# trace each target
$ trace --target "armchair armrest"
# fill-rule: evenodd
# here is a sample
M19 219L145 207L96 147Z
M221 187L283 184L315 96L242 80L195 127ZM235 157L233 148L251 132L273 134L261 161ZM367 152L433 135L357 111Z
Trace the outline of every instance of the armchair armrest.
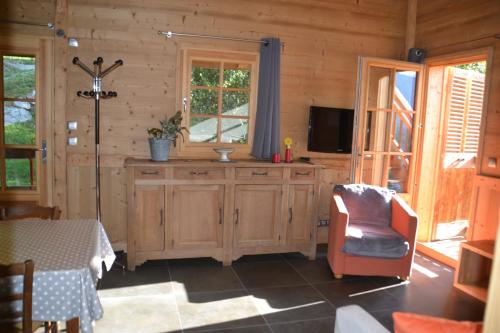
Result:
M391 224L392 228L405 237L409 242L413 246L416 237L418 218L415 212L409 207L407 203L398 196L394 196L391 201L392 213L392 219Z
M329 233L329 243L333 245L335 249L341 250L345 239L346 231L349 219L349 214L345 205L340 195L334 193L332 197L331 206L330 222Z

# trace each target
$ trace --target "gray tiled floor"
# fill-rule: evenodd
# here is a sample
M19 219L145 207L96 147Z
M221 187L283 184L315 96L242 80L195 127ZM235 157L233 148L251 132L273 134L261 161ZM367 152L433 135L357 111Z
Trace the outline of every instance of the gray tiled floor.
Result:
M453 270L417 255L416 260L418 270L414 270L411 284L350 298L348 294L400 283L395 278L345 276L342 280L334 280L325 257L326 247L320 246L317 259L311 262L300 254L266 255L243 257L228 268L211 259L197 259L150 261L139 267L133 272L123 271L117 267L105 275L99 286L100 298L104 308L104 317L96 323L96 333L109 332L143 332L147 333L192 331L249 333L260 332L333 332L335 311L336 307L348 304L359 304L371 313L388 328L392 327L392 311L409 311L462 320L481 320L484 310L483 303L452 289ZM123 262L125 258L119 256L119 260Z

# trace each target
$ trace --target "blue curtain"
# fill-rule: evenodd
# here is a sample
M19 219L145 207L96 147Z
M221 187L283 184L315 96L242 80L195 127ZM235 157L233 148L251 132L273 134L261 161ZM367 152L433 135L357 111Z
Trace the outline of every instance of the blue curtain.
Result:
M265 38L261 46L260 55L259 78L257 105L252 155L259 159L267 159L271 158L272 154L280 151L280 66L281 44L280 39L276 38Z

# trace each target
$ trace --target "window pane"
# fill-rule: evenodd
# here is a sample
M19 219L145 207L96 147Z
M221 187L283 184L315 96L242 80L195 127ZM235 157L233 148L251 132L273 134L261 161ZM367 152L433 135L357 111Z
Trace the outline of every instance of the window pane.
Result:
M247 92L233 91L223 91L223 115L244 116L248 116L249 112L249 96Z
M217 90L197 89L193 89L191 92L190 109L191 113L203 115L218 115L218 97Z
M391 70L388 68L375 67L371 67L369 71L369 75L368 100L368 109L375 109L386 108L384 109L390 108L390 101L391 91L390 84Z
M226 63L224 66L224 78L223 87L228 88L248 88L250 85L250 64L246 64Z
M30 190L35 189L36 179L36 167L35 150L31 149L6 149L6 182L8 188L25 189Z
M35 99L35 57L3 56L3 61L4 67L3 71L4 79L4 97L9 98L28 98Z
M217 134L218 118L211 118L191 117L190 121L189 136L189 142L217 142Z
M29 102L13 101L4 102L4 140L5 144L35 144L35 103Z
M415 97L417 77L417 73L414 71L402 71L398 70L396 72L394 92L394 96L393 105L397 108L403 110L415 110Z
M366 130L365 145L365 151L369 151L382 152L387 151L386 146L387 148L388 135L390 130L391 112L376 111L368 111L367 114L366 125L365 132Z
M212 87L219 86L219 71L220 63L216 62L209 62L205 61L193 60L192 65L192 70L191 85L196 86L208 86Z
M411 152L412 146L413 115L413 113L400 110L396 110L394 113L394 120L392 138L391 149L395 152Z
M370 154L368 155L364 155L363 160L362 183L372 185L383 186L383 171L387 163L387 160L384 155L380 154Z
M249 120L245 119L223 118L221 125L221 142L226 143L246 144L248 141L248 121Z
M408 193L408 181L410 161L410 156L390 156L390 165L388 179L387 188L394 190L399 193Z

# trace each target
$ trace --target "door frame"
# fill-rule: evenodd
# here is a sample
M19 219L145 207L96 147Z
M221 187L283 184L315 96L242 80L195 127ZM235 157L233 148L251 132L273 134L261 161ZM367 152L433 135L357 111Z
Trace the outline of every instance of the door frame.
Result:
M406 192L409 198L407 198L409 204L414 208L414 196L415 179L417 167L417 160L419 145L419 135L421 128L421 122L420 115L422 111L422 95L424 76L424 66L420 64L397 60L373 57L368 57L358 56L358 68L355 113L353 127L355 130L353 136L350 182L352 183L361 181L361 176L363 164L363 157L365 137L366 118L365 116L367 108L368 90L367 86L368 82L362 75L369 75L368 69L371 66L388 68L392 70L396 69L414 71L418 73L419 77L416 84L415 104L414 108L415 112L414 127L412 138L412 159L410 163L408 178L408 192Z
M53 70L54 66L53 57L53 42L52 38L43 38L29 37L10 38L4 43L0 43L0 50L7 53L10 52L19 54L34 55L36 59L36 96L35 100L36 106L36 139L35 146L41 150L42 140L46 140L46 162L42 164L41 151L36 151L37 175L37 189L33 191L15 190L0 192L0 201L10 202L23 201L34 201L42 205L51 206L53 201L53 184L54 174L53 170L54 156L53 146L54 138L53 129L54 97Z
M484 141L484 136L487 113L488 99L490 88L491 74L493 59L493 47L480 48L430 57L425 60L423 94L422 99L421 122L423 126L423 132L419 139L419 146L423 147L428 118L427 110L428 92L430 82L429 78L429 74L432 67L443 66L449 66L472 62L487 61L487 66L485 76L485 84L483 102L483 113L481 118L480 131L477 159L476 175L482 174L482 161ZM422 204L426 205L424 196L431 194L430 202L432 206L435 201L435 186L439 172L438 164L441 160L443 127L445 115L441 113L439 117L439 128L438 132L439 140L439 156L434 156L433 167L431 170L423 170L423 163L424 157L423 150L419 150L417 156L417 163L416 167L417 179L424 177L423 172L431 172L430 176L426 175L431 182L423 187L420 181L416 181L414 206L417 211L419 218L419 230L417 240L421 242L431 241L433 230L433 225L432 216L435 209L427 206L422 207ZM471 223L471 213L474 209L472 204L469 216ZM443 108L443 98L441 103Z

